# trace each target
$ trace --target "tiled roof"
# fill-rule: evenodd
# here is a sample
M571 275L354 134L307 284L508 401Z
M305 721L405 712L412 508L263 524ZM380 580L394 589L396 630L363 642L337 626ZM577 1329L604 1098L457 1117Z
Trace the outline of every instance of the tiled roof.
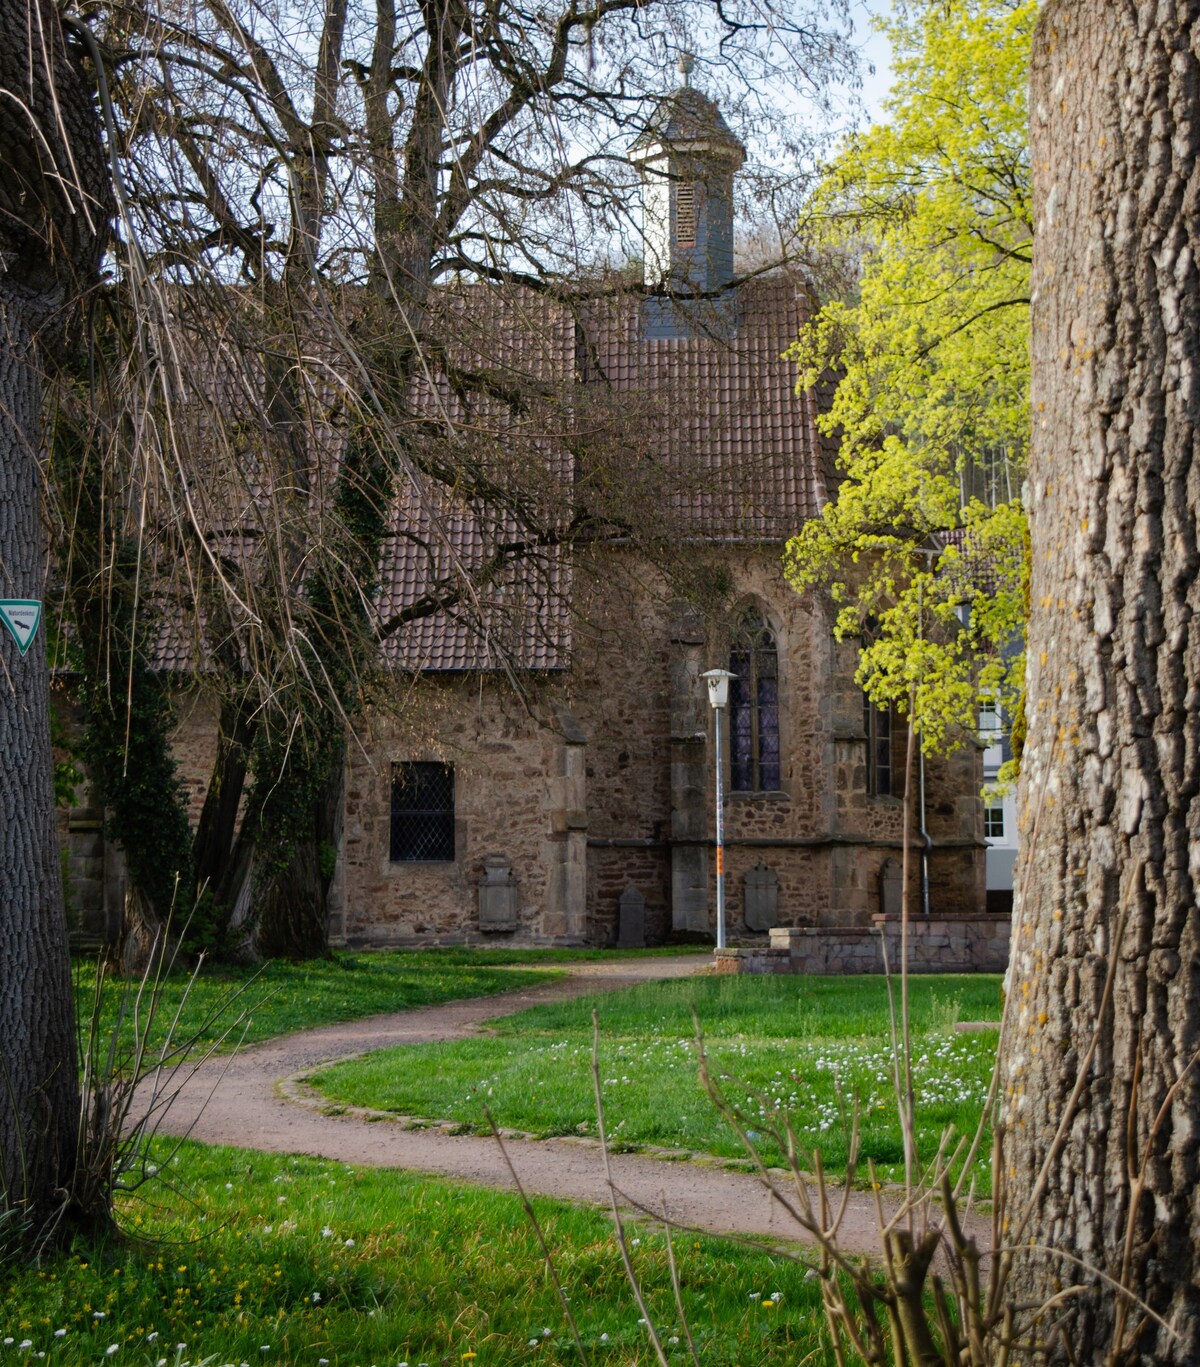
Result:
M791 280L779 274L743 285L733 300L687 302L687 336L643 340L643 299L635 294L590 304L582 311L534 294L512 296L477 287L444 296L434 330L453 339L444 366L431 364L412 386L412 408L423 426L417 459L444 471L469 470L458 486L415 474L401 484L381 560L378 606L384 660L408 670L559 669L570 665L571 570L567 554L544 531L565 525L586 488L586 448L564 424L588 425L603 410L623 412L622 453L670 473L652 515L680 536L723 540L782 540L819 511L827 495L826 461L815 429L813 396L795 393L795 368L782 358L805 317L805 301ZM194 668L200 634L177 613L164 615L155 654L164 668ZM519 510L484 496L479 487L506 488L506 471L517 471L526 497L534 490L541 541L534 545ZM533 385L534 401L518 409L448 382L449 367L487 377L491 390Z
M596 382L660 397L663 421L654 438L660 445L653 453L692 475L675 509L692 534L721 538L783 539L820 511L827 494L811 394L797 394L795 365L782 357L806 318L806 301L789 278L780 274L744 284L733 301L687 301L689 336L640 340L638 304L623 300L593 327Z
M656 146L666 146L679 150L696 143L723 147L740 160L744 153L743 145L732 132L716 104L693 87L682 86L659 102L643 130L631 145L630 156L635 161L648 150Z

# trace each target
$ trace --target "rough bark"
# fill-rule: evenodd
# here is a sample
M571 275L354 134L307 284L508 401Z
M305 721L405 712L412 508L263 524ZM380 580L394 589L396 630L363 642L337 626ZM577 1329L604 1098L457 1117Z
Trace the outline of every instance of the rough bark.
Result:
M74 1020L53 796L47 666L42 629L23 658L10 634L0 629L0 1058L0 1207L15 1208L31 1240L37 1243L64 1205L62 1194L72 1186L79 1105L75 1063ZM0 275L0 597L43 599L46 562L39 515L37 467L40 391L26 294Z
M109 218L110 196L98 123L81 65L64 40L57 11L49 0L0 6L0 266L0 596L44 599L47 565L41 531L39 458L42 447L39 368L45 355L66 342L65 308L95 277ZM22 658L9 634L0 632L0 1017L0 1202L17 1209L26 1241L37 1245L65 1226L61 1219L74 1185L79 1104L67 939L54 815L44 629Z
M1033 326L1034 424L1030 482L1033 570L1028 677L1029 730L1022 779L1025 848L1018 872L1009 1019L1003 1042L1006 1235L1019 1248L1013 1298L1043 1303L1063 1287L1082 1287L1043 1316L1038 1331L1048 1356L1082 1362L1200 1362L1200 1071L1195 1063L1200 1042L1200 641L1198 418L1200 414L1200 198L1200 2L1188 0L1061 0L1042 11L1035 48L1031 105L1036 207Z

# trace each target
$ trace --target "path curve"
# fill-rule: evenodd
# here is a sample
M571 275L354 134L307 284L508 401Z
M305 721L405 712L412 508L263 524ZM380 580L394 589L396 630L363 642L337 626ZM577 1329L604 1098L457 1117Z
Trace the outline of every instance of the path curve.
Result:
M686 977L707 966L708 959L693 955L639 960L587 961L568 966L568 978L489 997L461 1000L307 1030L243 1048L237 1055L206 1060L185 1080L158 1127L161 1132L269 1152L308 1155L352 1165L403 1169L496 1188L513 1189L511 1174L497 1142L488 1136L450 1134L441 1129L413 1129L352 1114L327 1114L299 1100L295 1079L325 1063L398 1044L440 1042L474 1034L481 1022L538 1004L615 990L649 981ZM672 1161L636 1153L611 1155L612 1179L625 1207L664 1211L678 1224L707 1232L810 1242L779 1200L756 1176L702 1161ZM508 1157L527 1193L608 1207L610 1199L601 1153L594 1144L568 1139L513 1139L504 1141ZM875 1201L865 1193L851 1193L838 1241L845 1252L869 1254L880 1249ZM983 1221L972 1231L983 1242Z

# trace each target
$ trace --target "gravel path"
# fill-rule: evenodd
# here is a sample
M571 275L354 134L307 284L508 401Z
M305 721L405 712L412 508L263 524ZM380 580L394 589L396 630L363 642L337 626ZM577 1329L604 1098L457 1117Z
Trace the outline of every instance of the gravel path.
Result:
M189 1078L167 1112L159 1130L209 1143L242 1146L269 1152L310 1155L354 1165L400 1168L498 1188L512 1188L512 1177L498 1145L491 1137L451 1134L439 1129L416 1129L359 1114L325 1115L297 1080L321 1064L395 1044L446 1041L474 1033L482 1021L542 1003L626 987L641 982L689 976L708 964L705 956L581 962L570 967L568 979L496 996L454 1002L305 1031L243 1049L234 1057L208 1060ZM678 1224L719 1234L739 1234L807 1242L781 1202L755 1176L703 1161L672 1161L642 1154L612 1154L612 1179L624 1206L667 1212ZM607 1206L610 1198L601 1153L593 1141L507 1139L507 1154L527 1193ZM874 1199L852 1192L838 1241L846 1252L872 1253L880 1248Z

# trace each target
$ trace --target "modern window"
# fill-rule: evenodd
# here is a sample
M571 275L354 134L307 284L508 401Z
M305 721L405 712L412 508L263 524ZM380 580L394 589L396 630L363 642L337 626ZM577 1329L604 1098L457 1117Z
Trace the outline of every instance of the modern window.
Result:
M863 697L864 723L867 745L867 790L871 796L889 796L893 794L892 740L892 709L877 707L864 692Z
M435 762L406 762L392 765L390 859L394 862L436 861L447 862L455 859L455 795L453 766Z
M1002 802L985 802L984 811L984 834L986 839L1003 840L1005 835L1004 807Z
M729 706L731 790L737 792L778 791L781 787L778 658L774 637L759 616L753 615L743 618L734 637L729 668L734 677L730 682Z

